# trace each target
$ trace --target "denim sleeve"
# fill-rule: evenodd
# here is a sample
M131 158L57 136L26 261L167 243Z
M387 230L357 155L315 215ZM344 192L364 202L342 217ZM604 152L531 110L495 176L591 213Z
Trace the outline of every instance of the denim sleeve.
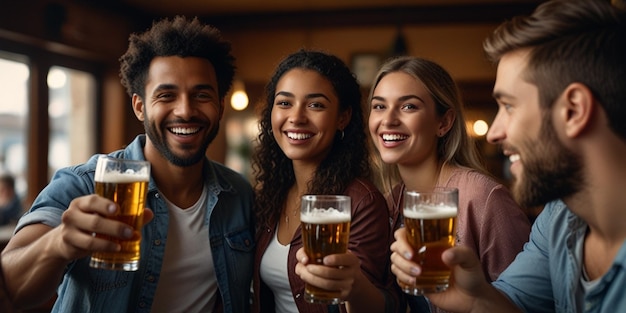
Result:
M34 201L32 206L29 210L18 222L15 232L28 225L38 223L42 223L48 226L53 227L60 225L63 212L67 209L71 201L75 198L94 193L93 177L95 168L95 162L89 162L85 164L61 169L56 172L50 182L40 193Z
M553 294L550 271L549 252L553 216L555 211L552 205L547 205L541 214L539 215L532 228L529 241L525 245L523 251L518 254L513 262L499 277L492 285L498 289L509 297L509 299L526 312L554 312L554 306Z

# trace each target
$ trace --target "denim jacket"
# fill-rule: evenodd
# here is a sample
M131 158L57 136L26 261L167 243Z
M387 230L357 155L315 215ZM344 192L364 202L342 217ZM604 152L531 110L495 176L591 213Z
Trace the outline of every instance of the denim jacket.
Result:
M128 272L93 269L89 267L89 258L78 259L68 265L62 282L57 290L58 298L52 312L150 312L158 281L167 242L168 216L166 204L151 177L146 205L155 212L154 219L143 228L142 235L140 268L135 272ZM215 162L206 159L203 169L206 184L209 190L207 210L210 244L219 290L221 295L220 302L224 312L248 312L254 253L254 221L252 209L253 193L251 186L241 175ZM92 156L87 163L58 170L50 183L36 198L32 207L19 221L16 231L29 224L40 223L56 228L61 222L61 216L73 198L94 193L94 174L97 156ZM116 157L144 160L143 149L146 135L139 135L127 148L109 154Z
M562 201L553 201L546 206L533 225L529 242L525 245L524 249L493 285L508 296L515 304L526 312L560 312L564 313L583 312L589 313L610 312L626 312L626 300L624 289L626 282L626 241L622 245L609 270L600 279L599 283L588 294L583 293L580 280L582 271L581 248L588 226L582 219L572 213Z

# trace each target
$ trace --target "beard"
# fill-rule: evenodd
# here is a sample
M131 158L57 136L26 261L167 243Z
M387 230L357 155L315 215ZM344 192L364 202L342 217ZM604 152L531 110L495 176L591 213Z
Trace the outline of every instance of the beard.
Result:
M528 140L522 145L523 150L528 152L523 159L523 173L516 180L512 190L515 198L520 205L527 208L542 206L548 202L569 196L581 190L584 183L581 158L566 147L559 141L549 116L545 116L543 120L539 140L532 141Z
M165 129L160 133L156 124L148 119L144 119L144 128L147 136L156 148L166 160L175 165L181 167L186 167L194 165L204 160L207 148L217 135L219 128L219 120L208 135L202 142L201 146L196 151L192 151L193 147L188 147L188 150L193 152L189 155L179 156L174 153L167 142L163 133L169 131Z

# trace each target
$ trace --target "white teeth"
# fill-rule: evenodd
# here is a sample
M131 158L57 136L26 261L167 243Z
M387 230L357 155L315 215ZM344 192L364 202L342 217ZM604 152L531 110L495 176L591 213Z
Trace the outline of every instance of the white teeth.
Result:
M307 133L308 134L303 133L287 132L287 137L291 139L298 140L303 140L312 137L312 135Z
M176 128L172 128L169 130L173 133L181 135L187 135L192 134L198 132L200 128L192 128L174 127Z
M513 163L520 160L520 155L518 154L512 154L514 155L510 155L509 158L510 162Z
M383 133L382 138L384 141L399 141L407 139L410 136L398 134L384 134Z

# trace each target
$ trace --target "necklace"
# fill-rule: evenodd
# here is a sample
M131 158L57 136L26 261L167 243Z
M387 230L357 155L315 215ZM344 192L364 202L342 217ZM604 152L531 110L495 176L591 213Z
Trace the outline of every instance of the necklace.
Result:
M294 196L290 197L288 194L286 201L285 202L285 208L284 212L285 218L285 222L288 229L289 227L290 214L291 216L292 214L294 218L296 218L298 213L300 210L300 201L296 195L295 197L297 200L292 202L295 202L295 204L292 211L294 213L290 213L288 204L291 203L290 199ZM292 194L292 191L290 191L290 194Z
M287 226L288 228L289 226L289 218L290 216L286 209L285 211L285 222ZM293 217L295 218L297 215L297 211L298 213L297 206L293 211Z

